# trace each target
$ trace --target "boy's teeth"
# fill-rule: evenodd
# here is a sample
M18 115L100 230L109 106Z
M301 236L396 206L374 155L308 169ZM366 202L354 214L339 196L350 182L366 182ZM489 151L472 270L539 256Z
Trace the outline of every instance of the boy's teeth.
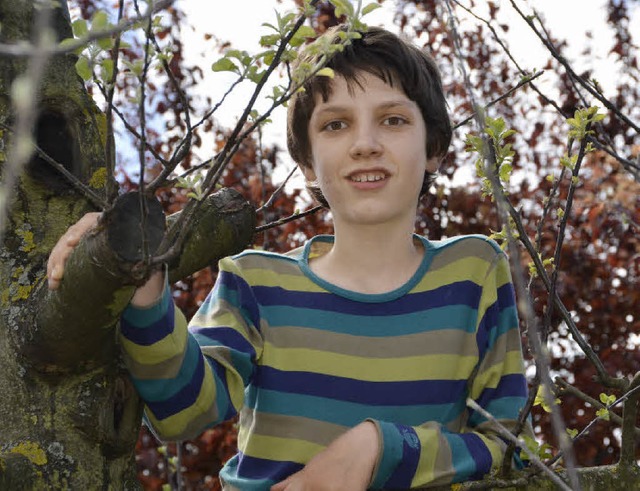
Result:
M351 180L357 182L371 182L378 181L384 179L384 175L380 173L367 173L363 174L358 174L351 176Z

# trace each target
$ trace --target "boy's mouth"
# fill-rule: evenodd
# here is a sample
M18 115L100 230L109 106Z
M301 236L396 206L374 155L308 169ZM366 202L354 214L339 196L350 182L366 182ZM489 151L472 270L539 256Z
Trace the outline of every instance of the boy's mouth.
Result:
M387 173L380 171L368 171L366 172L358 172L350 174L348 177L351 181L356 182L374 182L383 180L387 177Z

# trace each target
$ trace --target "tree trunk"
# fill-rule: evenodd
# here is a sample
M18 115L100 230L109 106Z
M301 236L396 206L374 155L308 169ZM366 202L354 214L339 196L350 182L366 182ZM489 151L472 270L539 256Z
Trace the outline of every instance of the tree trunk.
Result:
M122 365L117 335L118 320L135 287L148 273L127 250L137 250L140 237L119 234L139 227L119 226L123 216L131 217L137 210L118 215L118 205L108 211L99 230L84 239L71 256L60 290L49 292L46 285L46 262L53 245L68 227L95 207L43 159L36 156L30 161L19 178L10 203L8 224L0 251L0 451L0 489L137 489L134 449L140 427L142 406ZM105 194L106 119L92 101L75 71L75 55L63 55L49 60L37 95L38 109L35 138L39 147L107 201ZM255 224L254 210L233 191L225 190L209 198L201 207L180 261L170 265L170 279L183 277L223 256L242 250L251 240ZM27 68L25 59L0 56L0 170L7 168L6 150L11 143L11 131L1 129L12 126L11 84ZM9 43L29 39L34 13L33 0L0 0L0 42ZM65 1L53 13L58 39L72 37ZM150 238L154 229L162 234L165 220L159 207L146 218ZM199 247L208 239L210 247Z

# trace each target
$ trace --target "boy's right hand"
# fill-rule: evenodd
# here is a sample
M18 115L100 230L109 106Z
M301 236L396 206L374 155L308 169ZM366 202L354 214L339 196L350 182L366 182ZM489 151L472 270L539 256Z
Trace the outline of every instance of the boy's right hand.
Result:
M100 212L91 212L86 214L63 234L53 248L50 254L47 265L48 289L53 290L58 288L62 279L66 262L74 249L86 233L96 227L101 214Z
M85 234L97 226L101 213L97 212L91 212L86 214L77 222L68 229L60 238L52 250L49 257L47 265L48 289L53 290L58 289L64 274L64 270L66 262L73 251ZM162 270L153 273L145 284L135 290L134 294L131 300L131 304L140 308L145 308L157 302L161 297L164 290L165 279Z

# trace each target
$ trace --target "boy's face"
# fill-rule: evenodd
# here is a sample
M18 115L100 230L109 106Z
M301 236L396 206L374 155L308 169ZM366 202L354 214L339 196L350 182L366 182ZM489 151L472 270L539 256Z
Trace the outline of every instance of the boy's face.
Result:
M312 168L307 167L302 169L307 180L316 182L330 206L335 221L357 224L381 224L400 220L413 225L419 194L426 171L435 172L438 165L436 159L428 160L426 156L426 127L420 110L416 103L408 98L396 83L393 88L372 74L361 72L362 87L354 83L350 94L344 78L337 76L332 82L332 94L325 103L319 95L309 123L309 136L312 152Z

